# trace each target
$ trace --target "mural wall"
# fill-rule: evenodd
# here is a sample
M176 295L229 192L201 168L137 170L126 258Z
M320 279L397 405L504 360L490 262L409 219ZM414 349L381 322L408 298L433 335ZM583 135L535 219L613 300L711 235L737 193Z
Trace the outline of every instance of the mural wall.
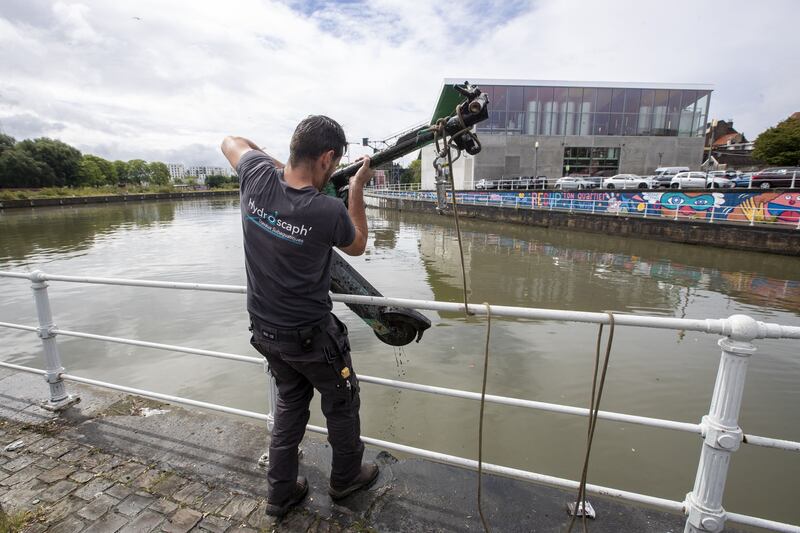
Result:
M800 192L756 191L743 192L694 191L670 190L666 191L515 191L457 192L457 201L468 204L489 205L517 208L556 209L599 214L622 214L671 219L694 219L718 222L735 222L780 224L797 226L800 222ZM380 191L380 196L436 201L435 193L424 191Z

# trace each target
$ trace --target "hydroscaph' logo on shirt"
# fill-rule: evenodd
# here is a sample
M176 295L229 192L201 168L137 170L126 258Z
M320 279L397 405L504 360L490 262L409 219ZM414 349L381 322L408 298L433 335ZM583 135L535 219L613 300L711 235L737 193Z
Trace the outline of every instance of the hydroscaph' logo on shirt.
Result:
M256 224L262 229L272 235L297 245L301 245L305 242L301 237L306 237L311 231L313 227L298 226L281 219L277 211L265 211L262 207L258 207L252 198L248 200L248 208L251 214L246 218Z

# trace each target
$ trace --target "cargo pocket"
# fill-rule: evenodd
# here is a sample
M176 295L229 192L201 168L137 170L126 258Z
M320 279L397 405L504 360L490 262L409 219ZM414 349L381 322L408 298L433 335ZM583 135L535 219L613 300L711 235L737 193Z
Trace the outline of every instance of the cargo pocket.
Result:
M349 344L346 327L337 320L328 325L327 332L330 343L325 349L327 361L334 376L338 398L348 404L358 397L358 381L353 370Z

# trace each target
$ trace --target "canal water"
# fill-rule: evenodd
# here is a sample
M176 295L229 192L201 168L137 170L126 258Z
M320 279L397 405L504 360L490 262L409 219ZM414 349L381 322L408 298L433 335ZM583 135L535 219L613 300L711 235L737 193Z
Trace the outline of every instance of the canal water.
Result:
M796 258L567 231L466 220L462 222L470 301L505 305L702 318L745 313L764 321L800 326L800 261ZM245 279L237 198L0 211L0 270L27 271L37 269L60 274L244 285ZM65 329L251 355L244 295L61 283L52 282L50 293L56 324ZM719 359L718 337L699 333L617 327L602 407L606 410L697 423L708 409ZM58 339L67 370L78 375L263 412L267 409L266 379L261 367L182 354L64 337ZM577 406L588 405L597 326L497 318L493 319L488 393ZM349 259L384 295L456 302L462 297L457 241L451 219L434 215L369 209L370 240L365 256ZM339 303L334 308L350 329L356 370L363 374L475 391L480 391L486 319L425 311L433 324L420 343L397 349L380 343L359 318ZM588 479L594 483L680 501L692 487L702 441L698 436L600 420ZM365 435L452 454L476 458L478 403L362 384L362 427ZM587 419L487 404L484 452L485 461L572 479L580 478ZM800 350L797 341L758 341L748 374L740 424L746 433L800 441ZM796 498L800 484L800 454L745 445L733 458L724 504L731 511L800 524ZM24 279L0 281L0 321L36 324L31 288ZM40 343L33 333L0 329L0 360L41 367ZM315 399L311 423L324 423Z

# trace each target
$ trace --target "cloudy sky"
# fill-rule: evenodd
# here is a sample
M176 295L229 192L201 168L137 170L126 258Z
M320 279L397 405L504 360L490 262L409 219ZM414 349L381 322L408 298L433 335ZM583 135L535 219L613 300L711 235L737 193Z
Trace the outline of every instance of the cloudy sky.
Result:
M429 118L444 77L707 83L715 85L710 112L716 118L734 118L736 127L751 138L800 108L800 58L796 37L800 3L796 0L730 0L721 3L702 0L461 0L457 2L413 0L201 0L183 1L161 0L1 0L0 13L0 130L18 138L45 136L59 138L85 151L113 159L140 158L190 164L223 164L217 145L225 134L246 135L282 159L288 154L288 140L297 122L308 114L326 113L340 121L353 142L364 136L379 139ZM352 156L363 150L351 147Z

